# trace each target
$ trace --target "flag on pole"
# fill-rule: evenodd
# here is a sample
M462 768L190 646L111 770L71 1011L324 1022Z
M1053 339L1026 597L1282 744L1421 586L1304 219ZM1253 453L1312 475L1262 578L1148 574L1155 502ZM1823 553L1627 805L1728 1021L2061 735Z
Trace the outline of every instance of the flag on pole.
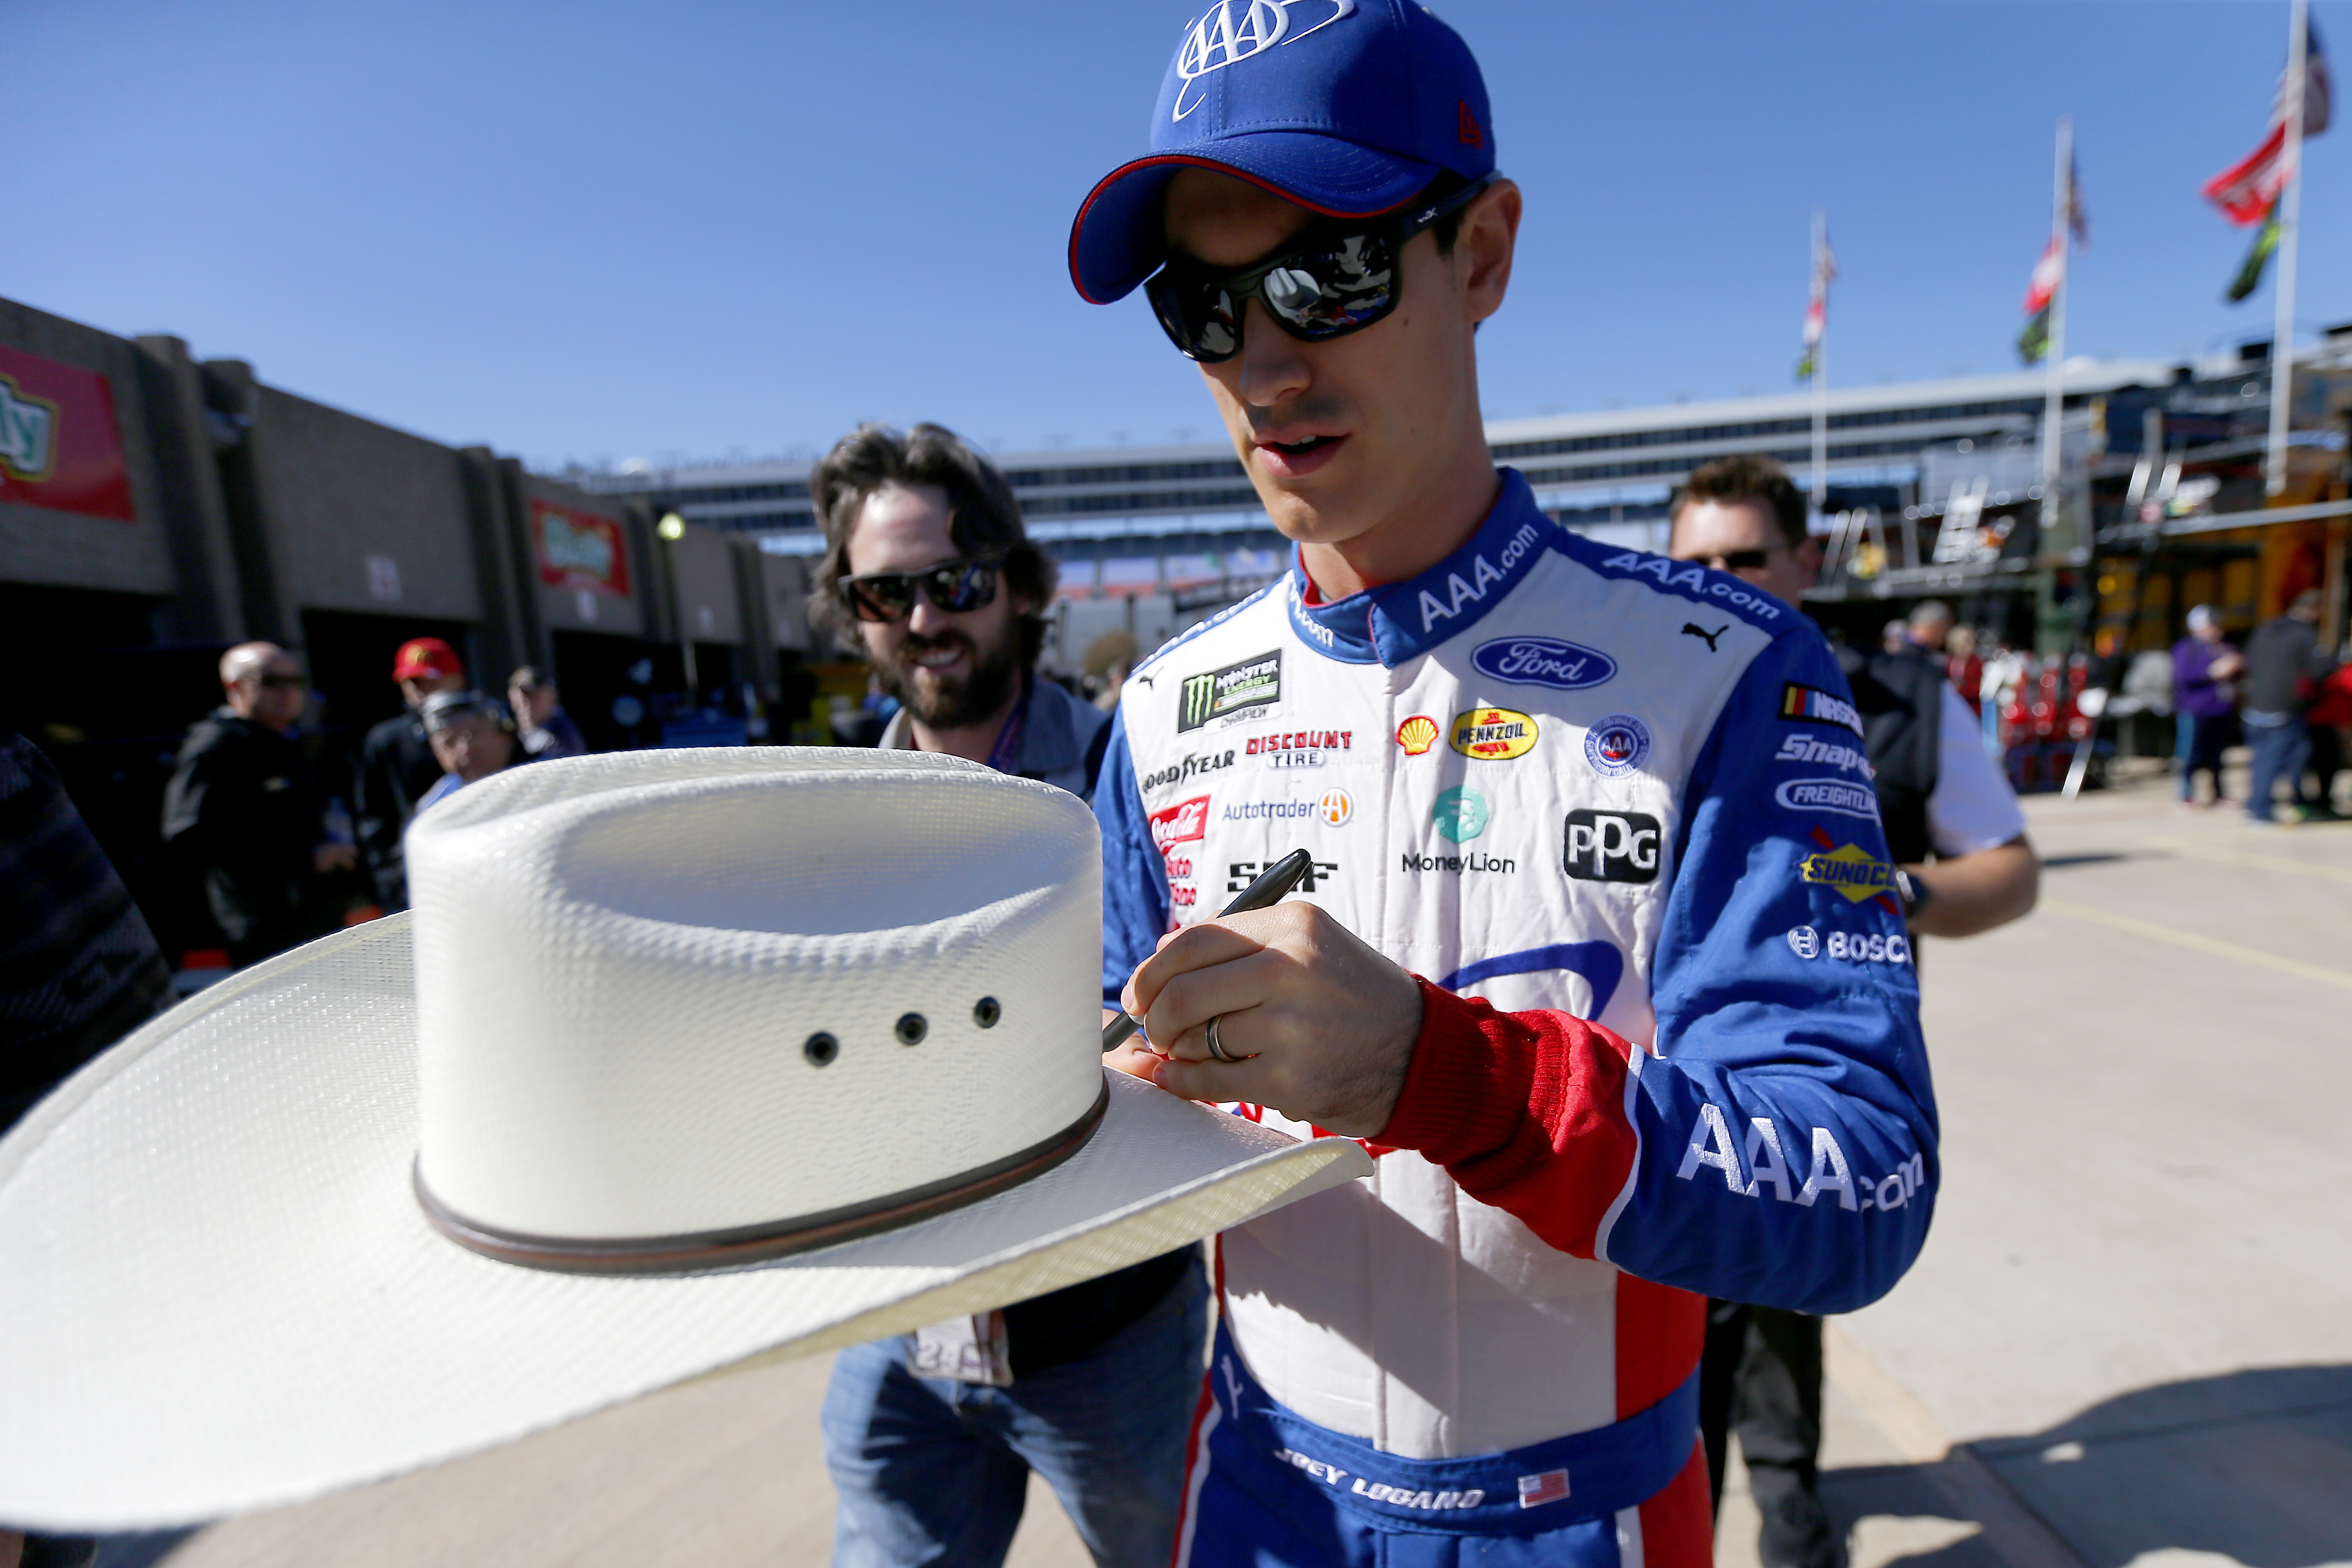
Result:
M2277 198L2273 197L2241 268L2224 296L2229 303L2242 302L2256 289L2270 259L2279 245L2281 236Z
M2037 363L2048 350L2051 311L2054 298L2065 277L2068 265L2067 240L2070 235L2076 243L2087 246L2087 213L2082 200L2078 170L2070 152L2063 197L2053 230L2032 274L2023 308L2027 320L2016 342L2024 364Z
M1801 382L1811 379L1818 367L1820 348L1826 331L1826 301L1829 284L1839 276L1824 227L1821 232L1816 244L1807 311L1805 315L1802 340L1804 351L1795 370L1795 378Z
M2273 105L2270 129L2263 142L2242 161L2207 181L2200 193L2220 208L2232 224L2242 227L2270 223L2277 199L2291 172L2285 164L2285 71ZM2327 129L2331 119L2331 88L2329 73L2315 26L2306 21L2303 137L2315 136ZM2257 248L2264 261L2269 255L2257 238Z

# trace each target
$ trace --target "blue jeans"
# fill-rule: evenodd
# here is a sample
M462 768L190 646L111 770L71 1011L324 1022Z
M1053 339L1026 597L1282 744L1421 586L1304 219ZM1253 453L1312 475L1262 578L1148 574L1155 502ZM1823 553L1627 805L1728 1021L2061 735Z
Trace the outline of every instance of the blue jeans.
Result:
M1019 1525L1031 1468L1052 1486L1097 1564L1158 1568L1170 1558L1179 1516L1190 1423L1201 1396L1206 1354L1208 1291L1198 1260L1158 1305L1088 1355L1019 1379L1005 1389L915 1375L907 1367L907 1338L881 1341L846 1350L836 1360L822 1416L827 1463L838 1494L833 1562L839 1568L894 1568L916 1563L1000 1564Z
M2300 714L2271 714L2246 710L2242 716L2245 735L2252 750L2251 784L2247 807L2248 819L2259 821L2273 821L2273 786L2279 779L2285 779L2293 794L2301 796L2301 779L2309 751L2307 727Z

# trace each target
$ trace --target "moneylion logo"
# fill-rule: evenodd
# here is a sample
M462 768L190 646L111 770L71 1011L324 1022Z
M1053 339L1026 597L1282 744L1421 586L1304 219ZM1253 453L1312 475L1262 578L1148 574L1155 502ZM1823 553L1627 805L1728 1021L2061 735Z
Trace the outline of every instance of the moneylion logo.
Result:
M1200 106L1199 96L1186 101L1194 81L1282 45L1295 43L1355 13L1357 0L1219 0L1192 24L1176 57L1175 68L1183 80L1171 112L1171 121L1181 121ZM1329 10L1304 28L1294 30L1291 11L1299 5Z

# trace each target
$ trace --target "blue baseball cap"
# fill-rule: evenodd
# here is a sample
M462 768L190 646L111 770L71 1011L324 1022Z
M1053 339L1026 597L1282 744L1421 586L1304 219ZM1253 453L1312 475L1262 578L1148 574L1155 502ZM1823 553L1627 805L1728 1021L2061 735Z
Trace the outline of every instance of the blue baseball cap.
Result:
M1079 295L1096 304L1121 299L1158 269L1166 257L1161 196L1179 169L1210 168L1249 181L1315 212L1345 218L1381 214L1407 204L1444 171L1475 181L1495 172L1494 137L1484 81L1467 46L1450 27L1412 0L1214 0L1187 28L1163 82L1152 121L1150 152L1116 169L1094 188L1076 215L1070 237L1070 271Z

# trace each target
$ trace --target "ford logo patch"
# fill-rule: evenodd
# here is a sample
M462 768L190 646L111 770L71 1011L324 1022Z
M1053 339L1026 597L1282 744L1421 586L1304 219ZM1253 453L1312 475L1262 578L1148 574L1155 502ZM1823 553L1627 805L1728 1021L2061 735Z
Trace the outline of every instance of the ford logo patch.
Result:
M1564 690L1585 689L1608 682L1618 672L1614 659L1596 650L1556 638L1528 635L1494 640L1479 644L1473 653L1472 664L1483 674L1506 683L1540 685Z

